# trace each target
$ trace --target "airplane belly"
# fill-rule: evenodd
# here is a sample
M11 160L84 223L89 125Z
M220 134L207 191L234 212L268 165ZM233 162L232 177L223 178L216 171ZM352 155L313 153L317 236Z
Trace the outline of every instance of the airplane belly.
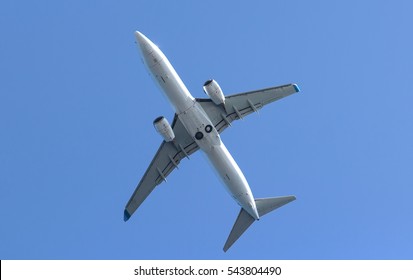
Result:
M254 198L248 183L245 177L237 164L227 149L221 140L219 145L211 146L209 150L204 150L209 160L216 170L219 176L224 183L228 191L235 201L243 208L253 217L258 220L259 218L256 207Z
M205 112L196 100L191 107L178 115L182 123L188 132L196 142L200 149L204 152L224 183L228 191L241 207L243 208L256 219L260 219L256 208L255 201L248 183L245 177L237 164L221 140L218 132Z
M173 106L176 112L179 113L184 111L188 109L194 103L194 99L174 69L166 59L164 59L158 63L154 65L150 68L153 78L167 97Z
M178 116L183 124L187 131L192 137L200 148L204 151L210 149L211 146L217 145L221 142L219 134L210 120L200 105L194 100L190 108L178 114Z

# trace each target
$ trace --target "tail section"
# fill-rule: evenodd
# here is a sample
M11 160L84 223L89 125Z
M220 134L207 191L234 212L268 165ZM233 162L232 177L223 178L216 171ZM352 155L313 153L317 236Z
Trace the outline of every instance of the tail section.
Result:
M233 244L248 228L255 220L251 215L242 208L232 229L223 249L225 253Z
M255 199L256 204L258 212L260 216L260 217L290 202L295 200L297 198L294 196L285 196L281 197L265 198L259 199Z
M238 239L249 227L255 220L251 215L242 208L226 242L223 249L225 253ZM259 215L261 217L270 212L296 199L296 196L285 196L281 197L265 198L259 199L255 199L255 201Z

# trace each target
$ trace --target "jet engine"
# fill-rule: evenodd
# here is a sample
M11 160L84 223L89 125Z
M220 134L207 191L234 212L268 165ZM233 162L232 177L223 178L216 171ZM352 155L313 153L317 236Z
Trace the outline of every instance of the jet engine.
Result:
M219 85L215 80L211 79L209 80L208 80L204 83L203 88L204 91L211 99L216 105L223 104L225 103L225 98L223 93Z
M162 116L161 116L157 118L156 118L153 123L156 130L163 138L166 142L168 142L172 141L175 137L175 135L172 129L172 128L167 120L167 119Z

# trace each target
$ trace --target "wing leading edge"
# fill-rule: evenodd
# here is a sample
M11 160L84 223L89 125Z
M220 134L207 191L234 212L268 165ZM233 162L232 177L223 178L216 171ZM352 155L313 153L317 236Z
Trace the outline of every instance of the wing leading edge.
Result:
M162 142L157 152L134 192L126 205L124 212L124 219L126 222L153 190L158 185L164 181L166 181L166 177L175 169L183 158L187 157L198 150L200 148L190 136L177 116L175 115L172 127L176 138L171 142Z

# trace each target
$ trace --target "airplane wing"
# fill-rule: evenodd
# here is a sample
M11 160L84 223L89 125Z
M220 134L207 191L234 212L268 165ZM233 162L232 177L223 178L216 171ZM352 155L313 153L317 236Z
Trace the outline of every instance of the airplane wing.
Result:
M175 169L183 158L187 157L199 149L199 147L187 132L177 115L175 115L172 127L176 138L171 142L167 142L163 141L156 154L134 192L127 204L124 211L124 219L126 222L153 190L158 185L164 181L166 181L166 177Z
M259 110L265 105L300 91L296 84L290 84L281 86L274 87L253 91L227 96L225 100L225 105L217 105L210 99L197 99L197 100L207 114L218 131L220 133L228 127L232 122Z

